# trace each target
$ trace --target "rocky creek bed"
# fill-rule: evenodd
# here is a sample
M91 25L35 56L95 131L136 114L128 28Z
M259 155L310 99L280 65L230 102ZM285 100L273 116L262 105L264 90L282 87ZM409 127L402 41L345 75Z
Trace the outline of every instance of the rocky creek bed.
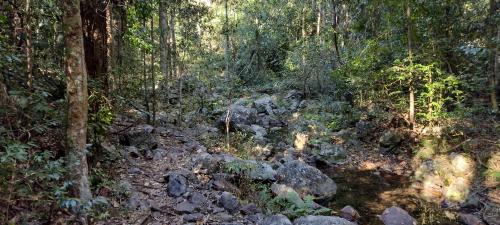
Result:
M427 183L415 179L415 168L420 168L412 164L411 153L405 150L411 137L392 129L385 128L381 130L373 121L362 119L339 130L324 127L321 123L308 119L308 114L315 106L314 102L304 99L300 92L292 91L281 97L269 95L238 99L230 108L230 124L226 123L227 111L220 110L213 113L215 123L197 123L189 129L180 129L167 123L157 127L137 124L127 116L117 120L114 125L117 135L111 141L123 155L115 172L125 197L111 198L114 214L105 224L256 224L267 225L294 224L298 225L313 224L352 225L361 224L409 225L416 224L457 224L461 221L468 225L484 224L476 213L481 203L452 203L446 194L457 188L450 183L433 189L438 202L426 201L420 196ZM224 125L229 125L232 132L246 134L248 143L236 143L248 148L242 158L241 151L231 155L219 145L205 146L207 140L224 144ZM348 103L336 102L325 116L347 113L343 108ZM494 210L487 216L490 225L499 220ZM270 208L268 202L282 204L280 209ZM457 155L451 155L451 162L457 161ZM395 148L401 148L400 154L394 154ZM262 190L269 196L262 199ZM283 206L292 207L292 211Z

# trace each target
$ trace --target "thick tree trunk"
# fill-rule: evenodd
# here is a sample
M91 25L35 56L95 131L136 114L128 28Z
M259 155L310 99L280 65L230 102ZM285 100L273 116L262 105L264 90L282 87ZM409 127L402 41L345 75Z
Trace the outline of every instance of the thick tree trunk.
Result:
M333 38L333 46L336 56L338 65L341 65L342 63L340 53L339 51L338 38L339 40L338 35L339 31L338 30L338 17L339 19L338 13L338 9L337 5L336 0L332 0L331 2L332 6L332 18Z
M108 54L108 44L107 15L110 8L109 5L109 1L91 0L84 0L81 5L81 11L84 35L85 59L89 78L101 81L105 93L109 93L109 86L108 75L109 77L108 65L109 59L107 58Z
M72 195L80 199L83 203L88 201L93 197L89 188L88 173L88 169L86 153L87 120L88 106L87 77L85 62L82 27L82 22L80 14L80 0L63 0L64 11L63 24L64 40L66 51L65 64L68 104L68 119L67 136L69 173L74 184L72 191ZM86 223L85 218L81 218L82 222Z

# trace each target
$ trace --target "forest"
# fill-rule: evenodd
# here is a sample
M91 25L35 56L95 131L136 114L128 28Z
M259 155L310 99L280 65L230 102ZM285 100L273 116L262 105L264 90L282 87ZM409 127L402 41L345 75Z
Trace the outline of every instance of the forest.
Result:
M188 225L218 224L225 225L500 225L500 0L0 0L0 224L11 225L79 224Z

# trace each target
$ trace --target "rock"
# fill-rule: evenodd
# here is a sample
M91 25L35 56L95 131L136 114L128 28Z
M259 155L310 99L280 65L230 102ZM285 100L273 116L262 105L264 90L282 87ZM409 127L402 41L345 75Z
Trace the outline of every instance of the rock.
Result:
M264 216L262 213L257 213L255 214L254 214L246 216L246 218L250 224L257 224L263 220Z
M276 109L277 107L274 101L271 97L267 95L255 100L253 104L258 113L267 113L265 114L270 115L274 114L273 109Z
M254 204L252 203L249 204L245 205L239 210L244 214L246 215L250 215L260 213L263 211Z
M150 125L144 124L143 125L139 125L130 129L130 131L125 134L121 137L120 138L120 144L127 146L135 146L140 149L143 150L150 150L156 148L158 145L153 133L154 131L154 127Z
M141 156L138 148L134 146L127 146L126 148L125 146L124 153L125 151L125 156L128 158L139 158Z
M476 216L471 214L462 213L459 213L458 217L460 222L461 222L466 225L486 225L482 222L483 221Z
M387 131L380 137L379 142L379 143L382 148L386 148L391 151L398 147L402 140L402 138L400 134L394 131Z
M490 207L488 207L484 210L483 219L490 225L496 225L500 224L500 209L498 206L498 204L496 208L494 205Z
M165 157L167 152L166 150L161 148L157 148L152 151L153 155L153 160L160 160L164 157Z
M223 192L220 198L219 199L219 205L221 206L228 211L232 213L238 211L238 210L240 206L238 199L232 194L228 192Z
M296 225L356 225L356 223L351 222L345 219L339 217L329 216L312 216L311 215L307 216L301 217L295 220L293 224Z
M211 185L214 190L223 191L237 192L238 190L239 189L235 186L233 184L222 177L214 177L216 178L212 181Z
M320 145L320 149L316 156L318 160L331 164L333 164L337 163L341 160L345 159L346 157L346 152L344 148L340 145L335 145L327 143L323 143Z
M245 106L237 105L232 105L230 111L230 128L231 130L235 130L238 126L239 125L248 125L255 124L257 116L257 110L253 108L250 108ZM227 111L226 110L219 118L217 122L218 126L222 129L220 130L225 130L226 122L226 115Z
M207 199L203 194L196 192L190 194L188 199L190 203L194 204L199 206L205 204L207 201Z
M225 212L219 212L221 213L217 213L215 216L216 219L222 222L229 222L234 220L233 216Z
M276 215L272 215L265 218L256 225L292 225L291 221L285 216L280 214Z
M223 158L216 155L215 156L211 154L204 152L205 153L200 153L195 155L191 160L192 160L192 170L194 173L211 174L217 172L220 166L220 162L221 162Z
M339 215L343 218L353 222L357 221L360 217L360 216L357 210L356 210L351 206L348 205L341 209L341 215Z
M271 191L279 198L285 199L290 202L296 205L302 205L305 203L304 202L298 193L292 188L282 184L277 184L275 183L271 185Z
M380 216L380 220L386 225L417 225L417 221L404 210L398 207L394 206L384 210L383 214Z
M168 175L167 191L168 191L169 196L176 197L182 196L182 195L186 193L187 187L187 182L186 178L182 175L177 173L173 173Z
M265 115L263 116L259 116L256 120L256 124L265 128L280 127L286 126L285 125L277 116L273 115Z
M202 218L203 218L203 215L200 213L193 213L191 214L187 214L183 216L183 220L186 222L196 222Z
M266 129L258 125L253 124L253 125L250 126L251 129L255 136L263 138L263 137L267 135L267 133Z
M268 163L261 161L249 160L245 160L244 162L249 164L249 167L248 176L251 180L266 181L272 181L276 180L275 176L276 178L277 173Z
M288 102L289 107L289 110L294 111L298 109L300 103L304 97L304 94L300 92L295 90L292 90L288 92L284 99Z
M278 183L287 185L292 188L296 191L303 196L308 195L312 195L318 198L323 199L332 197L336 192L337 188L335 182L316 168L299 161L291 161L285 163L277 169L278 179Z
M174 207L174 211L175 211L179 213L191 213L195 212L196 208L197 207L193 204L186 201L184 201L178 204Z
M372 138L375 128L371 122L362 120L356 123L356 134L357 134L359 139L365 141L370 141Z

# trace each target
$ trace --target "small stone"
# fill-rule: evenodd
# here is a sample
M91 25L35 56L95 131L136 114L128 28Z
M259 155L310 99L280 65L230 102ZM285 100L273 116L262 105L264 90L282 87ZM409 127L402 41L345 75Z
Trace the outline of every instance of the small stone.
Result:
M230 212L234 212L238 210L240 206L240 205L236 197L232 194L228 192L223 192L219 200L219 204L225 209Z
M182 196L185 192L186 194L187 186L187 181L185 177L179 174L177 174L173 173L168 176L168 180L167 189L169 196L176 197Z
M138 168L134 167L127 170L129 171L126 171L130 174L140 174L141 172L142 171Z
M196 222L202 218L204 216L200 213L193 213L191 214L187 214L183 216L183 220L186 222Z
M203 194L196 192L194 193L192 193L189 197L189 202L190 202L196 205L201 205L205 203L206 203L207 199L206 198Z
M261 212L260 208L258 208L255 204L251 203L252 204L248 204L242 207L241 208L241 212L246 215L250 215L254 214L259 213Z
M296 225L356 225L356 223L351 222L345 219L339 217L329 216L312 216L311 215L307 216L301 217L295 220L293 224Z
M195 205L192 204L186 201L185 201L178 204L174 207L174 210L179 213L193 213L195 210Z
M386 225L416 225L417 223L415 219L411 216L404 210L398 207L394 206L384 210L383 214L380 217L381 221Z
M471 214L461 213L460 213L458 217L460 221L466 225L486 225L476 216Z
M360 216L357 210L353 208L354 207L348 205L341 209L341 217L348 220L353 222L358 220Z
M233 216L225 212L222 212L215 215L215 216L219 221L224 222L229 222L234 220Z
M280 214L276 215L272 215L265 218L257 224L260 225L292 225L291 221L285 216Z

